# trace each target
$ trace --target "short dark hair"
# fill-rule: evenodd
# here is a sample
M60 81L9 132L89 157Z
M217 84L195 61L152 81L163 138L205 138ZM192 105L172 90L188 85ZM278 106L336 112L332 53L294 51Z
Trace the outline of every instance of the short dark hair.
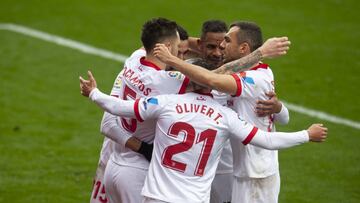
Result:
M217 68L218 67L216 67L213 65L207 62L205 59L201 58L193 58L188 61L188 62L192 63L194 65L200 66L208 70L213 70Z
M186 40L190 37L189 36L187 32L182 26L178 25L177 30L179 34L180 40L184 41L182 40Z
M203 23L201 33L201 38L204 38L206 33L210 32L219 33L226 33L228 31L227 26L225 22L220 20L208 20Z
M163 18L153 18L145 23L142 28L142 31L141 40L146 51L149 52L153 49L156 43L160 42L166 38L172 37L176 37L177 35L177 31L178 27L176 23L176 22Z
M261 29L257 24L253 22L243 21L237 21L239 22L235 22L230 25L230 28L235 27L235 26L240 28L240 32L239 30L237 37L238 39L238 43L248 42L246 43L248 43L250 47L250 51L253 51L260 47L263 43L262 33Z

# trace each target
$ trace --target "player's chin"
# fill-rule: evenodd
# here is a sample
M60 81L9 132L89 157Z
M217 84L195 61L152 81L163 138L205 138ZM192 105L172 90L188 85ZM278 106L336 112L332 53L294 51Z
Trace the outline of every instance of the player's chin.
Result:
M224 60L223 58L210 58L209 61L210 62L212 66L216 67L216 68L222 65Z

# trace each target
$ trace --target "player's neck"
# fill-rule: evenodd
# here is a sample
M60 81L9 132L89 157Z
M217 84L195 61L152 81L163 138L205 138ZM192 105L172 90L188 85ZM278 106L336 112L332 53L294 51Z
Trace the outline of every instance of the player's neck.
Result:
M150 54L147 54L145 58L146 60L151 62L160 68L160 69L165 70L166 66L167 65L156 58L156 57Z

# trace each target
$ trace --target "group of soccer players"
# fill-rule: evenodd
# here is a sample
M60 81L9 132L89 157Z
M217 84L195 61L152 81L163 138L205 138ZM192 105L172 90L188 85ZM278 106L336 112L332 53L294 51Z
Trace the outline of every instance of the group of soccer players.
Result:
M320 142L325 140L328 130L320 124L314 124L306 130L292 133L276 133L274 122L286 124L289 120L289 113L285 106L276 98L273 73L268 65L261 63L260 59L277 57L286 54L290 44L286 37L270 39L263 43L261 29L253 22L238 22L231 24L229 30L224 22L218 20L204 21L200 38L188 37L186 31L175 22L162 18L150 19L143 26L141 37L143 48L137 50L126 60L124 67L115 80L110 96L104 94L97 89L94 77L89 71L89 81L80 77L81 94L88 97L106 111L101 124L101 131L105 136L90 202L133 203L150 203L165 202L178 203L272 202L277 202L280 189L280 181L277 149L289 147L310 141Z

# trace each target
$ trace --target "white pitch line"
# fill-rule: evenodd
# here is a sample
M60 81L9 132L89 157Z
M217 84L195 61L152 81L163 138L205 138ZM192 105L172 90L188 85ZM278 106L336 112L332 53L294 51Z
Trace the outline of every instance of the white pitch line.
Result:
M54 43L58 45L68 47L82 52L121 62L125 62L127 56L119 54L106 50L98 48L82 43L73 40L50 34L37 30L20 25L12 24L4 24L0 23L0 30L6 30L15 32L43 40ZM347 126L358 129L360 129L360 122L354 121L336 116L323 112L311 109L305 107L290 103L284 102L288 109L292 111L323 120Z
M299 113L304 114L308 116L317 118L323 120L331 122L348 126L353 128L360 129L360 123L358 122L343 118L336 116L323 112L311 109L301 106L283 101L282 101L289 110Z
M128 58L127 56L119 54L106 50L98 48L82 43L73 40L50 34L37 30L23 26L14 24L0 24L0 29L7 30L19 33L36 38L57 44L58 45L71 48L77 50L81 51L81 52L98 56L105 58L110 59L121 62L125 62L126 58Z

